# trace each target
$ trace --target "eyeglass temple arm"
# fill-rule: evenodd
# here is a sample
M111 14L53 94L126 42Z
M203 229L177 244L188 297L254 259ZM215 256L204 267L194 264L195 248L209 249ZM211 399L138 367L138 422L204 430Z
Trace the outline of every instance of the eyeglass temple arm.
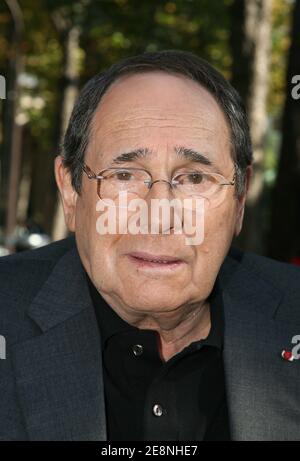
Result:
M100 180L98 179L103 179L103 177L95 174L86 164L83 164L82 167L83 170L87 175L89 179L95 179Z
M229 183L229 185L234 185L236 180L236 173L235 171L233 178Z
M236 172L235 172L232 180L228 182L224 183L221 184L223 185L233 185L231 186L235 185L236 179Z
M82 165L82 170L85 172L89 179L93 179L96 178L95 172L94 174L91 169L84 163Z

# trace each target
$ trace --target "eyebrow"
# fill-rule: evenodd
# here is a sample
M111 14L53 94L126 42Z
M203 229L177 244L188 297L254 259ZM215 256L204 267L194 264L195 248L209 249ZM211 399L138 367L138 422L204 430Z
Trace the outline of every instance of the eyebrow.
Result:
M147 148L139 148L128 152L122 153L116 157L112 160L112 163L119 163L128 162L143 158L151 154L151 150Z
M200 163L202 164L211 166L212 165L212 161L207 157L203 154L193 149L184 147L182 146L178 146L174 148L177 155L191 161Z
M182 146L175 146L174 150L177 155L185 159L195 162L210 166L212 165L212 161L207 157L203 154L193 149ZM144 158L151 154L152 151L148 148L140 148L129 151L122 153L113 159L112 163L117 164L126 162L130 162L139 159Z

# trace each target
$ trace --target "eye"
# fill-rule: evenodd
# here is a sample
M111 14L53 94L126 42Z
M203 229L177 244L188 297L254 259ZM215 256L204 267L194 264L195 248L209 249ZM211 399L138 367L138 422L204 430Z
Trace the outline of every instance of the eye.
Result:
M133 173L127 170L121 170L113 173L111 177L119 181L129 181L133 179L134 177Z
M188 172L181 172L177 174L174 178L177 184L186 185L193 185L199 185L205 183L206 176L203 172L199 171L192 171Z
M205 179L203 174L199 172L192 172L187 174L186 175L186 179L188 183L193 184L199 184L203 182L204 180Z

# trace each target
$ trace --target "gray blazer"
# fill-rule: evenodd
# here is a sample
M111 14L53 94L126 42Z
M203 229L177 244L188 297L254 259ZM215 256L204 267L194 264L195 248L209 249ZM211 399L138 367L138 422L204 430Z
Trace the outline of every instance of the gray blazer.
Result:
M0 440L107 440L100 339L94 312L80 259L76 248L74 236L36 250L0 258L0 334L6 339L6 359L0 359ZM217 279L222 292L225 320L224 359L230 423L233 440L300 440L300 360L286 361L280 356L283 349L291 349L291 338L300 333L300 271L297 267L277 262L267 258L231 249L221 268Z

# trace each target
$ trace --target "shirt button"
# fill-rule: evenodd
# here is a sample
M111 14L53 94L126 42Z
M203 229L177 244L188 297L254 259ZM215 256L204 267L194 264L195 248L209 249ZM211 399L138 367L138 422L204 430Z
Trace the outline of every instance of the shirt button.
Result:
M163 412L163 409L161 405L157 404L156 403L153 407L153 414L156 416L162 416Z
M137 344L133 346L132 349L135 356L140 356L143 352L143 346L139 344Z

